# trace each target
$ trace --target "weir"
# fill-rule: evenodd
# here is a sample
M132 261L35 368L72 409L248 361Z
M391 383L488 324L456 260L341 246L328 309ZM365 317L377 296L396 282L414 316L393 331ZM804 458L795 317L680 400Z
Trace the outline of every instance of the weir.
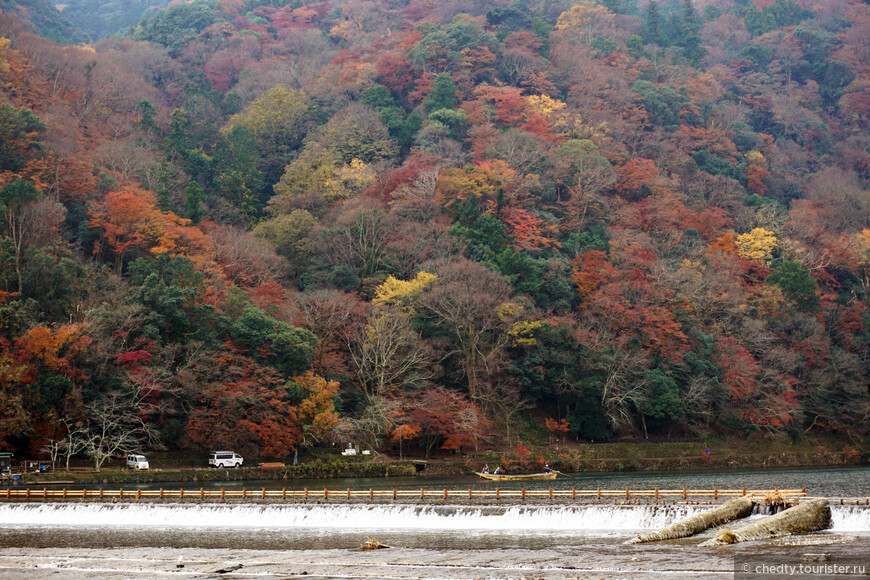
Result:
M75 502L61 503L41 503L0 503L0 525L8 527L46 526L91 529L112 527L159 528L232 528L360 530L439 530L447 532L455 530L475 530L524 533L531 531L573 533L578 532L605 535L623 533L627 536L664 527L702 513L707 507L691 505L620 505L496 506L449 505L441 506L342 504L230 504L154 503L96 504ZM832 505L832 527L833 532L848 533L870 531L870 508Z
M761 496L774 494L791 501L806 497L806 489L779 490L718 489L648 489L632 490L628 488L616 490L564 488L560 489L502 489L498 487L491 489L428 489L424 488L406 489L311 489L228 489L224 488L130 489L54 489L28 487L24 489L0 489L0 501L68 501L113 502L210 501L229 502L234 501L272 503L277 502L321 502L338 501L371 503L382 502L429 503L443 501L462 501L486 503L508 501L535 502L591 502L600 501L626 503L648 502L693 503L718 503L726 499L748 496Z

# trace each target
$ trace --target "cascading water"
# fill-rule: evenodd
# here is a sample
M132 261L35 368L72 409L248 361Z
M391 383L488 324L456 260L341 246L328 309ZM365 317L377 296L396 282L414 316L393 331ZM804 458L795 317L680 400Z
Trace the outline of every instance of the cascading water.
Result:
M569 506L422 506L400 505L317 505L133 504L0 504L0 525L27 527L127 527L223 529L236 528L384 531L397 530L523 532L569 532L595 535L597 531L608 534L633 533L661 528L706 510L704 506L647 506L591 505ZM870 533L870 508L859 506L836 506L832 507L832 531L836 533ZM751 518L764 518L761 514Z
M632 531L659 528L704 509L696 506L593 506L534 507L518 506L492 507L460 506L306 505L281 505L277 506L202 504L198 505L108 504L0 504L0 524L32 526L82 526L191 527L222 528L226 527L351 529L494 530Z
M836 506L831 506L832 523L831 530L840 533L870 533L870 507L864 506Z

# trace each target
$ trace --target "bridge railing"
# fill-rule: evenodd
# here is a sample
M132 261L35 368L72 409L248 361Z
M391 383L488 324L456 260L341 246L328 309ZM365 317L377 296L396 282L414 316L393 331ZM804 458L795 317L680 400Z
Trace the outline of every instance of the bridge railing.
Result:
M316 488L291 489L201 488L148 489L65 489L33 488L0 490L0 501L29 500L60 501L64 500L105 501L230 501L291 501L369 500L392 501L480 500L485 501L524 500L621 500L644 499L684 501L717 500L750 495L761 498L774 494L789 499L800 499L807 496L806 489L720 489L716 487L709 489L617 489L519 489L449 489L445 488L379 489L370 488L366 490Z

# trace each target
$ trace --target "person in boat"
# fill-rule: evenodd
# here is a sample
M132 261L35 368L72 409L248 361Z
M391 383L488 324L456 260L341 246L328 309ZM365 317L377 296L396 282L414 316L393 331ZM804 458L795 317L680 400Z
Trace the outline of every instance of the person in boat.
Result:
M551 471L550 467L549 466L547 462L544 467L544 473L550 473Z
M495 469L494 474L498 475L499 473L500 475L500 466L497 466Z
M490 473L490 469L488 465L489 464L486 464L483 469L482 472L486 474L488 474Z

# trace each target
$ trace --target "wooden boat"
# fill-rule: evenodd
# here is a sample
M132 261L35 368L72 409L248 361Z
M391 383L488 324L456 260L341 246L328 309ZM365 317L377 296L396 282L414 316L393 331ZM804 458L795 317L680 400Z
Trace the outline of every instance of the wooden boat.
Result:
M551 480L556 479L558 473L553 471L552 472L515 475L474 472L479 476L488 480L503 481L528 480Z

